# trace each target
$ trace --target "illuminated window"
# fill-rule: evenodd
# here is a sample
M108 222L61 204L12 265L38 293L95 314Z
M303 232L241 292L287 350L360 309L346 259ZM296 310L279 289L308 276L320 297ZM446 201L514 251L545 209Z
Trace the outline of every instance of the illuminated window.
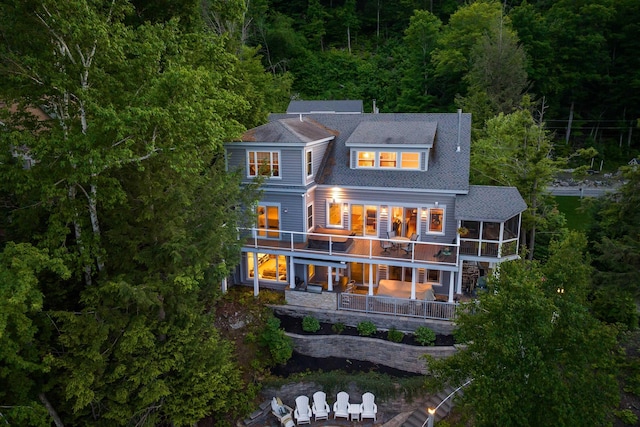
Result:
M429 214L429 232L443 232L443 220L444 222L443 213L443 209L439 208L431 208Z
M402 152L401 155L401 169L420 169L420 154L417 152Z
M363 151L359 151L358 154L358 166L361 167L375 167L375 152Z
M253 177L260 175L275 177L279 177L279 152L274 152L248 151L248 176Z
M381 152L380 155L380 167L383 168L396 168L397 166L397 153L395 152Z
M342 202L328 202L328 224L332 226L342 226Z
M270 238L278 238L279 234L277 230L279 229L279 207L271 205L259 205L257 208L257 220L258 236Z

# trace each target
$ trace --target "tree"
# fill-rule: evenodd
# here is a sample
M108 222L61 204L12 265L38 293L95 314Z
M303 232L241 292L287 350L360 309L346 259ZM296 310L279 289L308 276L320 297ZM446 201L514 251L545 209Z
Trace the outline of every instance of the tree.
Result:
M528 84L525 68L526 58L523 48L519 46L516 34L500 20L472 49L471 56L472 66L463 79L468 83L468 96L458 99L458 103L467 111L473 113L473 119L478 128L485 120L500 113L510 114L520 103ZM483 100L480 102L473 102L477 100Z
M45 250L40 250L27 243L17 244L9 242L0 255L0 380L4 386L0 390L0 403L3 420L9 424L40 426L51 425L51 417L55 418L58 414L47 414L47 407L43 404L48 401L38 378L49 372L50 366L46 359L48 349L38 342L39 324L45 322L45 317L42 312L44 301L44 296L39 283L40 272L48 271L63 278L68 278L70 273L61 260L51 258Z
M434 103L435 89L431 86L436 86L433 66L431 62L431 56L437 45L442 24L440 20L428 11L416 10L410 21L409 27L405 30L404 43L406 48L405 63L405 71L402 80L402 91L398 100L398 110L405 112L424 112Z
M432 59L435 66L436 75L443 79L442 85L446 83L445 95L452 104L455 94L466 94L466 87L463 83L462 77L468 73L471 67L471 53L474 46L502 20L502 12L501 3L494 1L478 1L460 7L450 18L448 23L443 29L439 47L434 51ZM508 25L508 19L504 24Z
M552 207L543 201L547 187L557 172L562 161L552 158L553 145L549 134L545 129L543 122L534 120L532 113L526 108L522 108L510 114L500 114L496 117L487 121L483 136L473 143L471 158L472 182L480 184L511 186L517 187L529 207L523 215L523 239L528 249L528 256L531 260L534 254L536 229L545 221L544 209Z
M588 232L596 271L594 276L595 296L594 307L601 319L613 323L621 323L631 328L637 327L637 310L635 301L640 295L640 279L637 274L640 267L640 234L639 230L640 218L638 210L640 183L640 169L634 166L623 169L623 175L626 181L616 192L593 202L588 211L592 221L592 225Z
M0 46L0 98L16 108L2 110L4 129L0 134L1 189L7 216L6 240L30 242L71 271L70 276L42 281L48 321L38 323L38 336L53 370L29 379L48 395L51 406L72 424L106 425L161 422L178 425L191 425L209 413L238 412L252 395L239 381L230 345L220 338L211 323L217 296L216 286L240 260L236 229L252 219L238 207L250 205L256 194L240 186L239 175L226 172L222 143L236 138L245 127L263 119L266 103L258 91L269 86L269 78L259 79L255 65L230 54L223 38L203 31L183 31L175 19L139 24L129 1L8 1L0 17L2 27L12 25L25 31L9 33ZM38 121L30 111L39 105L52 116L50 121ZM26 170L20 158L33 159Z
M586 298L589 289L590 261L585 255L586 238L573 232L565 240L552 244L552 255L545 266L533 261L515 261L501 264L499 273L489 281L489 291L480 296L478 302L466 304L460 312L457 321L457 338L466 345L449 359L430 362L430 368L439 379L444 379L451 384L461 384L469 379L473 379L461 398L477 425L544 425L579 426L604 425L618 401L613 358L616 344L616 333L600 323L588 312Z

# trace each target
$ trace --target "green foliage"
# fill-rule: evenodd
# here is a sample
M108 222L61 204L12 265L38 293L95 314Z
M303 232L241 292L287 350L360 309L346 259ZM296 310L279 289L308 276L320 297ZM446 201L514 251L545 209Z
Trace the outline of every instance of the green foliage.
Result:
M622 325L625 329L633 330L638 327L638 312L636 302L631 294L609 286L602 286L595 289L592 296L591 305L591 310L597 318L606 323Z
M428 363L435 377L444 379L451 384L461 384L472 377L473 382L465 388L463 399L473 413L477 425L515 425L524 420L537 425L583 425L604 424L612 410L618 404L618 387L615 381L615 365L616 331L600 323L587 310L587 298L591 273L589 259L585 256L586 240L580 234L570 233L564 240L551 245L549 261L543 266L531 261L501 263L499 275L491 282L489 292L481 294L477 303L470 303L459 313L457 338L467 346L444 361L432 360Z
M621 410L614 410L613 412L615 416L619 419L626 425L634 426L638 424L638 417L632 410L628 409L623 409Z
M271 361L274 365L279 364L285 364L291 357L293 353L293 346L290 338L286 336L284 330L280 328L280 320L272 316L273 317L268 318L264 330L260 336L260 344L264 347L268 349Z
M377 328L373 322L369 321L361 321L363 322L358 323L357 328L359 335L367 337L367 336L371 336L377 332Z
M309 332L317 332L321 328L319 320L312 316L308 315L303 318L302 323L302 327L304 331Z
M430 346L434 344L436 339L436 333L431 329L425 326L419 326L414 333L415 340L419 343L424 346Z
M389 341L398 343L402 341L404 337L404 333L403 332L396 329L396 328L393 327L387 331L387 338Z
M333 324L332 324L331 328L335 333L340 334L344 331L345 327L345 324L340 322L338 322Z

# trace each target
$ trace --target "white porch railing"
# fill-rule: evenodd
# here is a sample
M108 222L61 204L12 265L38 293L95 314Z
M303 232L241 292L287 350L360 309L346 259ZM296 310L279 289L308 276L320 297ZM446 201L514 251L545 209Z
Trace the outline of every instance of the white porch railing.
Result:
M245 246L257 249L282 249L295 253L317 253L332 255L342 255L356 258L397 260L415 262L425 262L453 266L457 265L459 248L455 243L448 244L417 241L408 241L400 242L391 240L395 245L391 248L384 249L381 243L390 240L371 236L350 236L310 232L300 232L248 228L239 230L241 239L245 242Z
M457 303L452 303L436 301L414 300L399 298L346 293L338 293L338 309L342 310L355 311L380 314L389 314L400 316L414 317L428 319L446 320L451 321L455 320Z

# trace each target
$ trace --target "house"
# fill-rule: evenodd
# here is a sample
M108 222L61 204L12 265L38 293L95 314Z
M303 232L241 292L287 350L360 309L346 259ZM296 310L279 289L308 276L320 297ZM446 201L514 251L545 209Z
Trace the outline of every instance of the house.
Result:
M260 175L265 176L262 199L257 203L255 228L240 231L244 242L241 262L233 279L238 284L253 286L256 295L261 287L334 293L338 309L451 319L458 298L475 293L475 288L498 263L517 258L521 218L526 205L517 189L512 187L474 186L469 184L471 114L458 113L365 114L324 114L272 115L268 123L245 132L240 141L226 143L227 163L229 170L240 168L247 184Z

